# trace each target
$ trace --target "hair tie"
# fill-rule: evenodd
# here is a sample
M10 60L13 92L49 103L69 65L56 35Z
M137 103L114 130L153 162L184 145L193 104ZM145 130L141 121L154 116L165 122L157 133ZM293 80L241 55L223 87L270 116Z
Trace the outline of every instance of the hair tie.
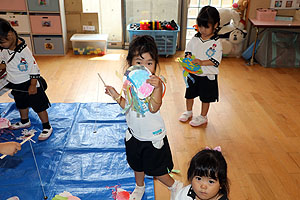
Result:
M211 149L210 147L206 146L205 149L209 150L213 150L221 152L221 147L219 146L214 147L216 148Z

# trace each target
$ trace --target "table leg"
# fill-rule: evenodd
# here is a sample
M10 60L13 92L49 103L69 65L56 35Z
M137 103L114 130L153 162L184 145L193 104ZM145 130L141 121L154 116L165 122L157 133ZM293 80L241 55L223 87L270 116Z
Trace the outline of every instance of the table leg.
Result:
M257 40L259 31L258 27L255 27L256 34L255 35L254 48L253 49L251 58L249 66L250 65L251 67L254 63L254 57L255 53L256 45Z

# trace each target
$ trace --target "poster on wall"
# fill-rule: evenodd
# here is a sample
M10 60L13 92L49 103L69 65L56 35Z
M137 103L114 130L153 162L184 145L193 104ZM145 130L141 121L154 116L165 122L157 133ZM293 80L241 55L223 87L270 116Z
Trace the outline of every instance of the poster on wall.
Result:
M300 0L271 0L270 8L279 9L300 9Z

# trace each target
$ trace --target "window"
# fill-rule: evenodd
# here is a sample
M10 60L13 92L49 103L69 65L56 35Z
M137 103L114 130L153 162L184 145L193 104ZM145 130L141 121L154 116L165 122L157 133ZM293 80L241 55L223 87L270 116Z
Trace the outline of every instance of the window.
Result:
M198 14L202 7L209 5L213 6L217 8L231 8L233 3L234 3L234 0L191 0L188 9L187 24L186 43L195 35L195 30L193 27L196 23L196 19Z

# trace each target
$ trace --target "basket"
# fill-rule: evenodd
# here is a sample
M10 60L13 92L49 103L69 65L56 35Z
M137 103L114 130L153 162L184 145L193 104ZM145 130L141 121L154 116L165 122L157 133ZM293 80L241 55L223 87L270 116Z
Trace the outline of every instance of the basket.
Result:
M256 10L256 19L262 21L275 21L276 13L277 15L277 10L273 9L271 9L267 8L269 9L259 8L257 9Z
M176 51L177 38L177 34L180 30L180 28L178 25L178 30L134 30L130 29L131 24L130 23L127 27L127 29L129 33L129 42L131 42L134 38L135 37L139 35L149 35L153 37L156 43L158 50L158 54L161 55L166 55L166 56L170 55L174 55Z

